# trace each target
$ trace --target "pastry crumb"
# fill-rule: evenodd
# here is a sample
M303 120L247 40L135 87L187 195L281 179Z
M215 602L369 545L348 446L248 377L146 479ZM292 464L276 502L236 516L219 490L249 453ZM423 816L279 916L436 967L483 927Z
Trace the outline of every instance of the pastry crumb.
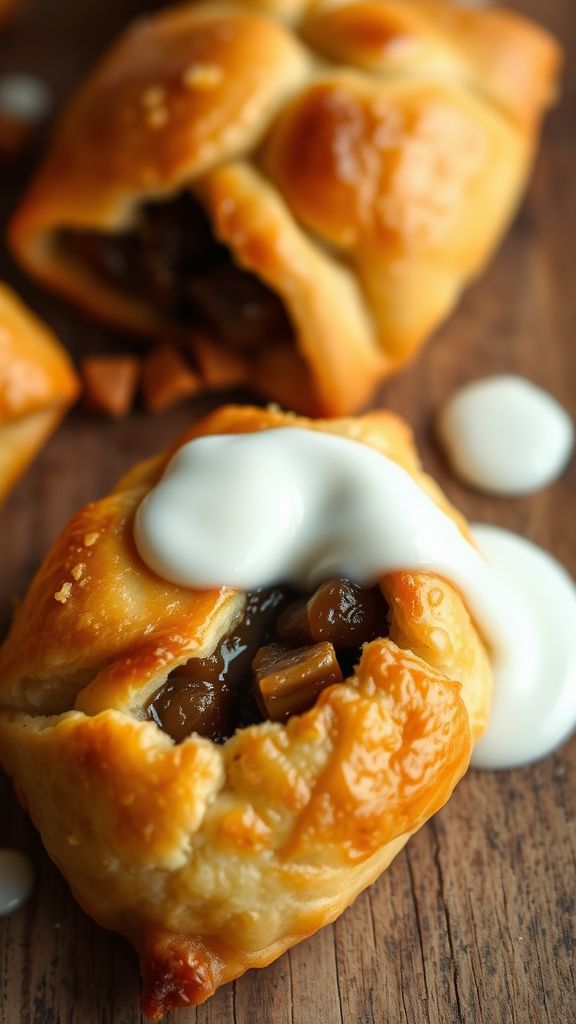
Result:
M149 111L147 118L148 124L150 127L157 128L162 127L168 121L168 110L164 107L155 107Z
M97 541L99 536L99 532L90 532L84 536L84 544L86 547L90 547L94 545Z
M143 93L141 99L142 105L149 109L155 108L159 106L164 102L166 95L166 91L164 87L159 85L151 85Z
M60 590L55 592L54 596L55 600L65 605L71 595L72 587L72 583L68 581L64 582Z
M223 77L222 69L216 65L212 64L198 64L191 65L183 72L182 81L186 88L191 89L209 89L213 88L220 83Z
M75 564L71 571L71 574L74 580L79 581L83 575L86 569L86 564L82 562Z

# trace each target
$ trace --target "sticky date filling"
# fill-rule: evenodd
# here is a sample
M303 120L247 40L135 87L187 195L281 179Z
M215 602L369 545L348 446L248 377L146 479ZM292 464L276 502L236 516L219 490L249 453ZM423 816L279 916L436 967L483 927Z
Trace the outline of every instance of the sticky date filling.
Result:
M364 589L345 579L333 579L324 583L311 595L297 597L287 588L262 589L248 594L244 617L233 631L223 639L210 657L191 659L171 672L162 688L154 695L147 708L148 717L179 743L193 732L222 743L239 728L267 719L283 721L312 707L321 690L350 676L363 644L388 632L388 607L378 588Z
M208 331L215 341L236 350L248 351L269 342L291 340L293 330L281 300L257 277L234 264L228 248L215 239L210 222L201 205L188 191L169 201L142 204L134 229L121 235L89 231L61 230L59 237L60 248L67 258L82 264L101 280L135 296L143 297L157 310L184 327L197 327Z

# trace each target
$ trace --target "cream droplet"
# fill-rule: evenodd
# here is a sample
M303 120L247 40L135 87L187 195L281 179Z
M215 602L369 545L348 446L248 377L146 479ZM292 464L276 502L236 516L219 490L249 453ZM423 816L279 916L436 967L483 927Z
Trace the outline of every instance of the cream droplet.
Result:
M542 389L516 375L503 375L487 378L467 385L451 397L442 410L438 420L438 433L454 471L461 479L482 491L503 495L518 495L531 493L549 484L561 474L570 458L574 441L574 431L571 419L559 403Z
M20 908L28 900L34 885L34 869L28 857L19 851L10 849L0 849L0 917L6 916Z
M47 116L52 106L52 95L47 85L40 79L33 75L21 73L4 74L0 79L0 111L4 114L24 122L37 122Z

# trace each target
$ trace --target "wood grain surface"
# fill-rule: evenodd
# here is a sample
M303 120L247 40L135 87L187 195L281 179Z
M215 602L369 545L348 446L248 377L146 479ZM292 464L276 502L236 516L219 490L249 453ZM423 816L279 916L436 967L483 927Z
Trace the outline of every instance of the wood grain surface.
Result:
M263 971L251 971L203 1006L171 1015L172 1024L516 1024L552 1024L575 1021L576 744L574 740L553 756L530 768L502 773L470 772L446 808L417 835L378 882L337 921ZM555 485L531 498L501 501L483 498L459 486L449 474L435 446L430 424L443 399L460 383L494 371L520 372L550 390L576 415L576 285L574 281L576 225L576 46L567 66L562 103L547 124L542 152L526 202L511 233L486 275L468 292L457 312L413 367L385 387L378 401L402 412L415 428L426 465L470 519L511 527L549 549L576 575L576 465ZM136 1024L140 1022L137 960L124 941L97 928L80 912L4 782L0 784L0 845L28 849L39 873L35 896L22 911L0 922L0 1024ZM175 437L207 404L197 403L152 421L138 414L118 425L99 421L78 410L69 418L0 512L0 620L5 627L14 598L23 592L44 551L75 508L104 492L129 465ZM0 37L0 68L34 72L50 82L59 105L111 35L144 4L144 0L30 0L24 19ZM83 320L62 303L26 282L2 251L0 275L15 284L76 354L128 345L124 340ZM576 39L576 10L573 0L519 0L513 5L552 27L569 49ZM23 185L22 169L0 180L0 211L5 218Z

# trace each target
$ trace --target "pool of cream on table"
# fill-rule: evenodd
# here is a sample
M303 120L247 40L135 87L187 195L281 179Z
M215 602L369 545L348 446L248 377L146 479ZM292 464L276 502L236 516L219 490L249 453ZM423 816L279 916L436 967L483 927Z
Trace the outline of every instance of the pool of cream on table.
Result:
M554 559L522 538L492 526L472 528L484 557L466 540L454 523L400 466L373 448L337 435L290 426L248 434L205 436L189 442L176 451L161 479L141 503L135 519L135 541L143 561L159 576L182 586L202 588L226 585L249 591L284 582L306 591L332 576L344 576L363 586L372 585L385 574L400 570L435 572L457 585L489 649L495 675L495 694L488 729L475 747L472 763L481 768L504 768L527 763L546 755L567 738L576 724L576 655L572 645L576 622L576 591L570 578Z
M446 401L439 414L437 426L439 437L455 475L480 491L508 497L531 494L557 479L566 467L574 447L574 428L570 416L552 396L523 377L508 374L492 376L470 382L459 389Z

